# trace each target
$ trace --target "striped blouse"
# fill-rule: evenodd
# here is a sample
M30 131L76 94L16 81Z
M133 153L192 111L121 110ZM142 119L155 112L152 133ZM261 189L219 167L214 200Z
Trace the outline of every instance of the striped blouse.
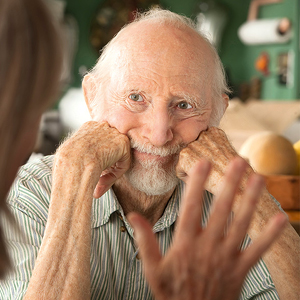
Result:
M91 256L90 260L91 272L91 299L119 300L124 299L154 299L150 289L143 275L141 262L133 238L133 231L125 217L123 211L111 189L100 198L93 200L91 228L92 234ZM11 299L22 299L25 295L39 249L44 235L48 214L51 188L53 156L49 156L37 161L26 165L21 168L10 192L8 198L8 204L14 216L19 229L18 230L2 216L1 220L3 224L9 250L15 268L7 275L6 279L0 282L0 299L6 300ZM261 259L247 275L241 292L240 299L279 299L270 275L263 261ZM162 253L166 252L171 243L176 219L178 215L183 187L183 183L180 183L169 202L162 217L158 220L153 229L157 236ZM212 200L212 195L205 191L205 200L203 212L203 222L206 222ZM248 236L243 243L244 248L251 242Z

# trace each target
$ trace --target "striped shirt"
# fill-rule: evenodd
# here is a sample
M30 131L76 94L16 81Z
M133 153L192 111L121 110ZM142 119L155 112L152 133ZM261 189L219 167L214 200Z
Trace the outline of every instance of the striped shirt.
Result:
M90 261L91 271L91 299L119 300L124 299L154 299L149 287L143 275L142 268L142 263L138 255L138 250L134 244L133 231L126 219L123 210L111 189L98 199L93 199L91 228L92 234L91 257ZM47 220L51 189L53 156L48 156L36 162L23 166L20 170L8 197L8 204L20 229L19 231L2 217L2 221L11 257L15 268L0 284L0 299L6 300L11 299L22 299L25 295L39 249L41 245ZM279 299L270 275L263 261L261 259L250 271L247 276L241 292L240 299ZM162 253L166 252L171 243L176 219L178 215L183 187L182 181L176 189L169 202L162 217L158 220L153 229L157 236ZM205 197L203 213L203 225L205 225L212 201L212 195L205 191ZM244 248L251 242L248 236L243 243Z

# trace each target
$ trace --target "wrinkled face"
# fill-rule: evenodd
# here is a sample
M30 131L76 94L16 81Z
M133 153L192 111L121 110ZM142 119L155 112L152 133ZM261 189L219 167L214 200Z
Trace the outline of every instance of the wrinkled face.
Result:
M187 30L181 30L166 26L162 27L153 23L151 29L143 24L138 27L134 24L120 39L121 50L115 54L116 59L112 67L111 79L102 94L100 101L101 105L96 114L96 120L106 121L112 126L130 137L132 144L132 166L125 176L133 186L151 195L162 194L174 188L178 180L175 174L175 169L180 149L195 140L203 130L207 129L211 114L212 107L210 90L211 70L211 56L207 45L194 33Z

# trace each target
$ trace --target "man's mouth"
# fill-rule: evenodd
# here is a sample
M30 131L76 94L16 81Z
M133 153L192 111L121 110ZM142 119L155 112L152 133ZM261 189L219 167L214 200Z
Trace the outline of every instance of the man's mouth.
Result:
M174 154L171 154L167 156L156 155L151 153L142 152L136 149L132 148L132 152L134 160L139 161L155 161L159 162L163 164L168 162L173 158Z

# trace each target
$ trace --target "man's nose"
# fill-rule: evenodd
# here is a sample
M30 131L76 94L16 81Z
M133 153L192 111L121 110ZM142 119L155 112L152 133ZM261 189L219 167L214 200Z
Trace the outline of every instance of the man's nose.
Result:
M149 114L144 124L144 136L153 146L160 147L164 146L168 142L170 142L173 138L173 118L167 108L153 108Z

